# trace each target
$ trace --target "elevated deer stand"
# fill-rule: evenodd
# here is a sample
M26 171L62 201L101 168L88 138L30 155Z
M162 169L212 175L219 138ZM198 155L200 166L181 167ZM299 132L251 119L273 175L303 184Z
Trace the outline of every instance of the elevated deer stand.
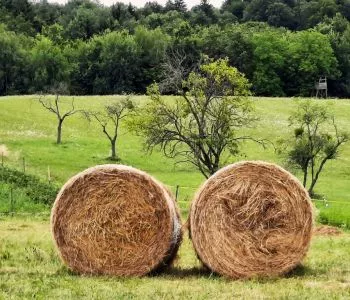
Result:
M319 81L315 86L316 90L316 98L327 98L328 94L327 78L325 77L321 77L320 76Z

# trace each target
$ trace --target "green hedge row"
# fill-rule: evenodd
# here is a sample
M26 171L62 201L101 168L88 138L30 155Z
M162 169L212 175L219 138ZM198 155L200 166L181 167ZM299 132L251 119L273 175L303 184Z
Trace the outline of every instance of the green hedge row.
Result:
M5 167L0 167L0 181L9 184L14 185L15 188L21 188L25 190L26 195L36 203L41 203L47 205L51 205L54 201L58 192L58 187L53 184L43 182L37 177L33 175L26 174L20 171L12 169Z

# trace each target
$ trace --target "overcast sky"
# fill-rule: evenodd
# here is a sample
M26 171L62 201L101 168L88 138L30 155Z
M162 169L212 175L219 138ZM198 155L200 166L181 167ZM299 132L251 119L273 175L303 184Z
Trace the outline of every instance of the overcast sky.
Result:
M130 2L134 5L140 7L142 7L149 0L131 0L133 1L127 0L100 0L99 2L105 5L109 6L116 2L123 2L128 4ZM200 3L200 0L185 0L189 9L191 7ZM224 0L209 0L209 2L213 5L217 7L220 7L223 1ZM48 2L65 3L69 0L48 0ZM163 5L165 4L167 0L157 0L157 2Z

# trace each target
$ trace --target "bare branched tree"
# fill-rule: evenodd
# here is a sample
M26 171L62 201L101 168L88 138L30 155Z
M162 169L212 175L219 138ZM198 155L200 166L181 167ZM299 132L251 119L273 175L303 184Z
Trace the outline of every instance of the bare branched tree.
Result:
M66 119L67 118L79 112L81 112L81 110L77 110L75 107L74 100L74 96L72 99L70 103L70 107L69 109L64 111L61 99L61 97L57 92L53 100L52 97L50 97L45 95L41 95L38 100L41 105L50 112L55 114L57 118L58 122L57 129L57 137L56 142L57 144L61 144L62 140L62 130L63 124Z
M177 51L173 51L168 53L165 60L161 66L162 71L162 75L163 80L159 84L159 88L161 93L170 94L181 94L183 89L182 83L188 76L192 72L198 71L201 61L196 63L192 63L190 67L188 65L188 58L185 52Z
M102 112L84 111L86 117L90 122L92 118L93 119L98 122L101 127L102 127L102 131L108 139L110 143L111 149L111 155L109 158L114 161L118 161L119 159L117 152L116 145L119 134L118 135L121 121L132 113L135 107L135 103L130 99L130 95L120 101L119 101L108 104L104 106L104 110Z

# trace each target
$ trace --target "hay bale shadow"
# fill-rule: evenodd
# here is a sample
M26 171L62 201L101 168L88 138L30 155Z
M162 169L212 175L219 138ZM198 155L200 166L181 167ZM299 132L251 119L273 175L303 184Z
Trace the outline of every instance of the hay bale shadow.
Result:
M286 273L284 277L287 278L296 278L303 277L309 275L311 274L309 273L313 273L312 269L310 269L310 268L300 264L301 265L298 265L293 269L287 273Z
M189 278L212 277L218 278L222 276L220 276L214 273L208 269L203 267L182 268L180 267L172 267L167 269L162 272L149 274L150 277L169 277L179 279Z

